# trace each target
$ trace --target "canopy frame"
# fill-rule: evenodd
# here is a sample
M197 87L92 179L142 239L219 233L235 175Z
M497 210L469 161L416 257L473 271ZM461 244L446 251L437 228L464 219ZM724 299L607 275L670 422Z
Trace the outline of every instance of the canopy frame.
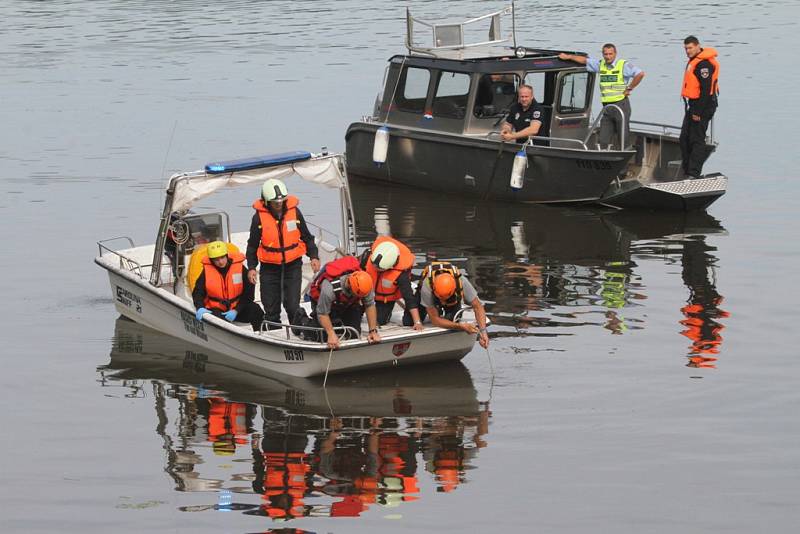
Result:
M341 228L341 237L345 254L352 254L356 253L356 242L354 212L346 172L344 156L340 154L313 155L307 159L281 164L266 164L260 167L222 173L203 170L177 173L171 176L167 186L164 204L157 233L149 283L154 286L160 286L164 250L173 213L185 213L198 201L221 189L262 183L271 178L284 179L295 174L307 182L319 184L329 188L338 189L339 193Z

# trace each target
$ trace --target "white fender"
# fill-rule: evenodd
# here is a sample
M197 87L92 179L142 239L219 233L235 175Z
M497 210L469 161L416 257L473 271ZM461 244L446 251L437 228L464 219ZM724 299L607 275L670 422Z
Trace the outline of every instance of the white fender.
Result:
M379 165L385 163L387 157L389 138L389 130L386 126L382 126L376 131L375 136L373 150L373 161Z
M528 163L527 155L524 147L519 150L515 156L510 179L510 187L516 191L522 189L524 182L524 177Z

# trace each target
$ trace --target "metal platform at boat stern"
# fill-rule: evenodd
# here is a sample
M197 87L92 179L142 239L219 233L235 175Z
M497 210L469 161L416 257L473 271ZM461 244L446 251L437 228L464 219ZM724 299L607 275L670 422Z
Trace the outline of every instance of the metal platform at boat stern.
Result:
M725 193L728 179L725 175L719 174L700 178L649 184L646 187L669 193L685 196L689 196L713 193Z

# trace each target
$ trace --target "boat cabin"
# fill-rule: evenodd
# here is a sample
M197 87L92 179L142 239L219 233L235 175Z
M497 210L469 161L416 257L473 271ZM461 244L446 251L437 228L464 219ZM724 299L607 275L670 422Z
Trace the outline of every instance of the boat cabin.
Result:
M459 23L430 23L414 17L407 11L407 28L406 45L409 55L396 55L389 60L382 93L376 101L373 117L378 122L462 135L484 137L498 130L511 105L516 103L519 86L525 83L533 88L534 98L546 111L539 137L584 140L589 130L595 74L587 72L584 66L557 58L561 50L535 49L516 46L513 4L501 10ZM551 144L576 146L571 143L554 139ZM428 47L422 44L429 34L432 42ZM482 31L488 22L488 34ZM585 55L579 52L567 51L572 54Z
M511 105L516 102L518 89L523 84L532 86L535 99L546 111L539 137L562 138L584 140L589 129L595 75L586 71L582 65L557 59L559 51L543 50L526 50L525 57L483 57L471 59L456 59L398 55L391 58L382 95L377 101L374 116L379 122L463 135L484 137L499 128Z

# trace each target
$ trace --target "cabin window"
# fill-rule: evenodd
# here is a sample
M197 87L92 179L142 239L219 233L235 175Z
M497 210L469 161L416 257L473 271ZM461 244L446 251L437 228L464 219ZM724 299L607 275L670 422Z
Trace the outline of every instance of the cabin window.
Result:
M430 79L430 71L423 68L407 67L401 76L395 98L397 107L401 111L416 113L422 113L424 109L427 96Z
M474 117L499 117L505 115L510 107L516 100L517 88L519 84L519 76L509 73L493 73L482 75L478 82L473 113Z
M559 113L578 113L586 111L588 105L587 92L589 74L586 72L576 72L567 74L561 78L561 88L558 109Z
M535 101L539 102L541 104L547 104L545 97L545 86L546 76L544 72L528 72L525 76L524 83L532 87Z
M432 113L434 117L442 117L460 119L464 119L467 101L469 93L470 77L468 74L444 71L440 73L435 95L432 105Z

